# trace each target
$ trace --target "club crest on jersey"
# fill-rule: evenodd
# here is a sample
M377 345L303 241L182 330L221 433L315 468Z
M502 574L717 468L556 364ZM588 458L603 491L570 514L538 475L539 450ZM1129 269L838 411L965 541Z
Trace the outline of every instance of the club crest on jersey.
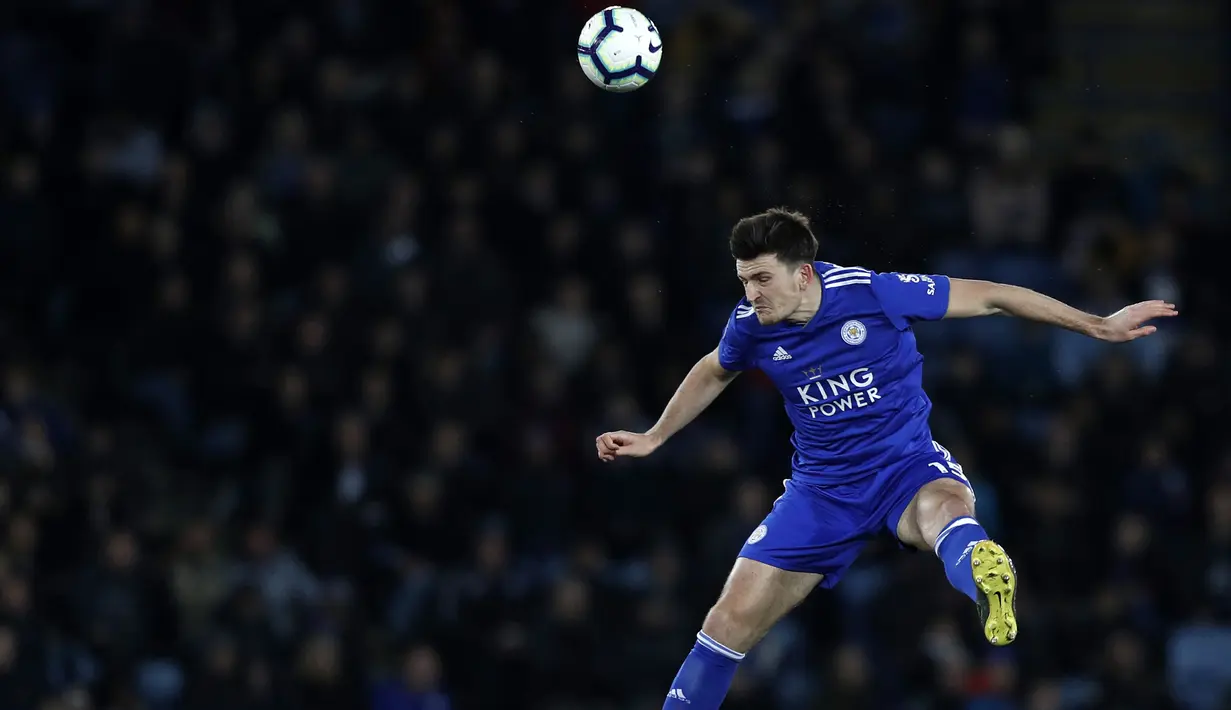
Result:
M747 543L749 545L757 543L764 538L767 532L767 526L763 524L755 529L748 538Z
M849 345L858 345L864 342L868 333L865 326L860 320L849 320L842 326L841 335L842 339Z

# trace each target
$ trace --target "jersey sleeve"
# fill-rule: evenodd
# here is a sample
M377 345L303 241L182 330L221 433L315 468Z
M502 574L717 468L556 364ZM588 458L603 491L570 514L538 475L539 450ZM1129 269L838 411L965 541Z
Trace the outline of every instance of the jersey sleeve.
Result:
M940 320L948 310L950 283L948 276L888 272L872 274L872 286L886 314L899 330L909 328L912 322L923 320Z
M740 313L738 308L730 317L725 327L717 348L720 366L729 371L742 371L751 368L751 346L749 337L739 326L737 319Z

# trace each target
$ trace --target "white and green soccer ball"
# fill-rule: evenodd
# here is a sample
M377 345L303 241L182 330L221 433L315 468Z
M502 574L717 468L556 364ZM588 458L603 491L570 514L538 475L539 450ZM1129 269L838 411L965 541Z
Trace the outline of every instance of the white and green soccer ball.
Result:
M654 77L662 58L662 40L656 27L645 15L631 8L612 6L594 15L584 26L579 37L577 50L579 63L587 78L598 87L607 91L620 93L634 91L647 83Z

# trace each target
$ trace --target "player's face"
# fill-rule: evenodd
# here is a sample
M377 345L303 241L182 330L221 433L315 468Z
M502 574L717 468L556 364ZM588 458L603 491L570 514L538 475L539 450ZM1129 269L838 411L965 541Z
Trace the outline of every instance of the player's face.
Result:
M748 261L736 260L737 274L744 286L746 298L755 308L756 317L762 325L770 325L783 321L800 308L808 280L804 272L807 265L792 268L778 259L776 255L764 255Z

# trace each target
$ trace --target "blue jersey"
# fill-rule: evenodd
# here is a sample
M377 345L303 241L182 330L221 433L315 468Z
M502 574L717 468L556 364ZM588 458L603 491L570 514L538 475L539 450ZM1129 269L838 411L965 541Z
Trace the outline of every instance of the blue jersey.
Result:
M791 440L796 452L792 460L793 478L802 482L826 486L860 480L906 458L936 453L928 422L932 404L922 388L922 362L911 327L914 321L941 319L948 309L950 282L946 276L872 272L865 269L818 262L813 265L821 276L822 297L819 311L806 325L788 322L762 327L748 301L743 298L729 319L718 348L720 364L727 370L760 369L774 382L785 399L785 408L795 430Z

